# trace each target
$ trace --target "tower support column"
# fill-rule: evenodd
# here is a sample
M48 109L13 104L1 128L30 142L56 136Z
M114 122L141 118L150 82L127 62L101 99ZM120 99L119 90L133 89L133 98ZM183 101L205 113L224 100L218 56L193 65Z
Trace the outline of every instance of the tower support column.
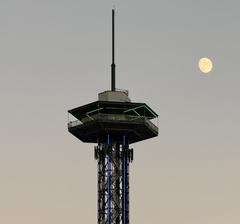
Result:
M109 139L106 143L99 143L95 148L95 158L98 162L98 224L129 224L129 164L132 160L133 156L133 150L129 148L126 139L122 141L114 141L110 143Z

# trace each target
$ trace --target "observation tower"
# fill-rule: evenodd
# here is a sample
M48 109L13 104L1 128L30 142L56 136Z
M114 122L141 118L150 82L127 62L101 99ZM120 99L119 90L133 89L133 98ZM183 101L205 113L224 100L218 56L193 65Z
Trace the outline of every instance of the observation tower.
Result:
M98 216L97 224L129 224L129 165L133 160L133 149L129 147L130 144L142 141L154 137L158 136L158 127L154 122L158 117L157 113L152 110L146 103L131 102L127 91L115 89L115 11L113 8L112 13L112 53L111 76L111 89L98 94L98 100L82 106L69 110L68 113L73 118L68 120L68 131L73 135L83 142L88 143L95 143L94 152L94 156L98 163L98 184L97 188L98 192L97 204Z

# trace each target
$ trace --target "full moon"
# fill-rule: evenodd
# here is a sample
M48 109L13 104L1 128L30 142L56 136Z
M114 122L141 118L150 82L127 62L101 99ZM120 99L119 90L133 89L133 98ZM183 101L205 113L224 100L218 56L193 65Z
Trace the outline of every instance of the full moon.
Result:
M198 63L199 68L201 72L206 73L204 74L211 72L212 68L213 68L213 64L211 60L208 58L201 58Z

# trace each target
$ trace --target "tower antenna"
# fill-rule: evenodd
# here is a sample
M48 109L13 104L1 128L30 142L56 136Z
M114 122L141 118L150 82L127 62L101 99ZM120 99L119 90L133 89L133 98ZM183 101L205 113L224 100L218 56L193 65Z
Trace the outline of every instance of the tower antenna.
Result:
M115 9L112 9L112 56L111 73L111 91L115 91L116 90L115 83L115 72L116 68L115 63Z

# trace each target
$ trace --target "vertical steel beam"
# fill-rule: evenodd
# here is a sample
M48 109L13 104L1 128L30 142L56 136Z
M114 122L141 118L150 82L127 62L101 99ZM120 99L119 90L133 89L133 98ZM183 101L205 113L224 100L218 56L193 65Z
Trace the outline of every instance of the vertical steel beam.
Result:
M107 181L108 185L107 191L108 205L108 224L111 224L111 163L110 152L108 152L107 158L108 162L107 161L108 167ZM108 138L107 142L108 146L110 145L110 137L108 134L107 140ZM109 147L108 149L109 150L109 149L111 150Z

